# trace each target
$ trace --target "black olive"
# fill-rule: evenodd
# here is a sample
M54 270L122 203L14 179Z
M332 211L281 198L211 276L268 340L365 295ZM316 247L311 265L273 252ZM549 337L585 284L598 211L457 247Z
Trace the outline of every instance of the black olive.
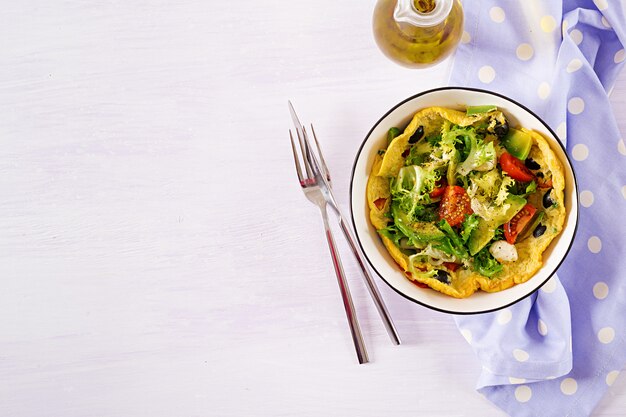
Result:
M437 273L435 277L434 278L441 282L445 284L449 284L449 276L447 272L443 270L437 270Z
M544 174L541 172L537 172L535 175L539 178L544 178Z
M530 169L533 170L537 170L541 168L541 166L535 161L531 158L527 158L525 161L525 166Z
M546 209L551 207L555 203L550 196L552 189L551 187L544 195L543 198L543 207L546 208Z
M419 126L416 130L415 132L410 138L408 142L411 144L415 143L424 136L424 128L423 126Z
M543 235L545 232L547 228L545 225L540 224L534 229L533 234L533 235L536 239L537 238Z
M505 121L504 124L497 122L496 123L494 127L494 131L498 138L502 138L507 135L509 131L509 127L508 122Z

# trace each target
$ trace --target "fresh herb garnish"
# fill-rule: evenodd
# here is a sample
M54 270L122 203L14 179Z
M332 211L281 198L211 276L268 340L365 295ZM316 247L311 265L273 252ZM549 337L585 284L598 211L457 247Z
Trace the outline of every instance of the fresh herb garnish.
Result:
M481 274L490 278L502 271L503 267L490 253L488 247L485 247L475 255L473 264L476 271Z

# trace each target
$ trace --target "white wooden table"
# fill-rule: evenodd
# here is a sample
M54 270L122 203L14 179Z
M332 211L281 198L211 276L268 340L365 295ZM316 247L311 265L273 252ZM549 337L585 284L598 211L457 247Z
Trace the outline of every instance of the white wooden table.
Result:
M68 1L26 0L4 3L0 23L0 415L13 417L134 416L503 416L501 412L473 390L480 366L449 316L418 307L378 282L405 343L397 348L390 343L344 245L344 260L372 364L357 366L318 214L305 200L296 181L286 132L290 125L286 103L291 98L303 119L314 121L335 179L337 196L347 211L349 176L355 151L373 123L393 104L421 90L446 84L449 62L425 71L408 71L389 62L375 48L370 27L373 0L295 2L283 0L224 2L192 0ZM597 410L596 416L626 416L626 377L619 377ZM612 96L622 131L626 131L626 76L621 77Z

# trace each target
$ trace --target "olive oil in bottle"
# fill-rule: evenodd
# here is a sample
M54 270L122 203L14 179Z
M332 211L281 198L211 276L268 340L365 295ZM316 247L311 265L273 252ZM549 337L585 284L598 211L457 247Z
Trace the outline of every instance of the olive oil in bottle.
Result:
M459 0L378 0L373 17L373 31L377 45L386 56L396 63L411 68L424 68L439 63L454 51L462 35L463 29L463 11Z

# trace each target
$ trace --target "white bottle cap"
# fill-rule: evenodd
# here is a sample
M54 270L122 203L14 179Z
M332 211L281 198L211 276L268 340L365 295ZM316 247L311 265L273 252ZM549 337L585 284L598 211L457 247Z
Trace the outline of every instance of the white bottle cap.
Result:
M417 10L414 3L414 0L398 0L394 12L394 19L398 22L406 23L420 27L429 27L437 25L444 21L447 16L449 15L452 8L452 0L434 0L435 6L433 10L427 13L423 13Z

